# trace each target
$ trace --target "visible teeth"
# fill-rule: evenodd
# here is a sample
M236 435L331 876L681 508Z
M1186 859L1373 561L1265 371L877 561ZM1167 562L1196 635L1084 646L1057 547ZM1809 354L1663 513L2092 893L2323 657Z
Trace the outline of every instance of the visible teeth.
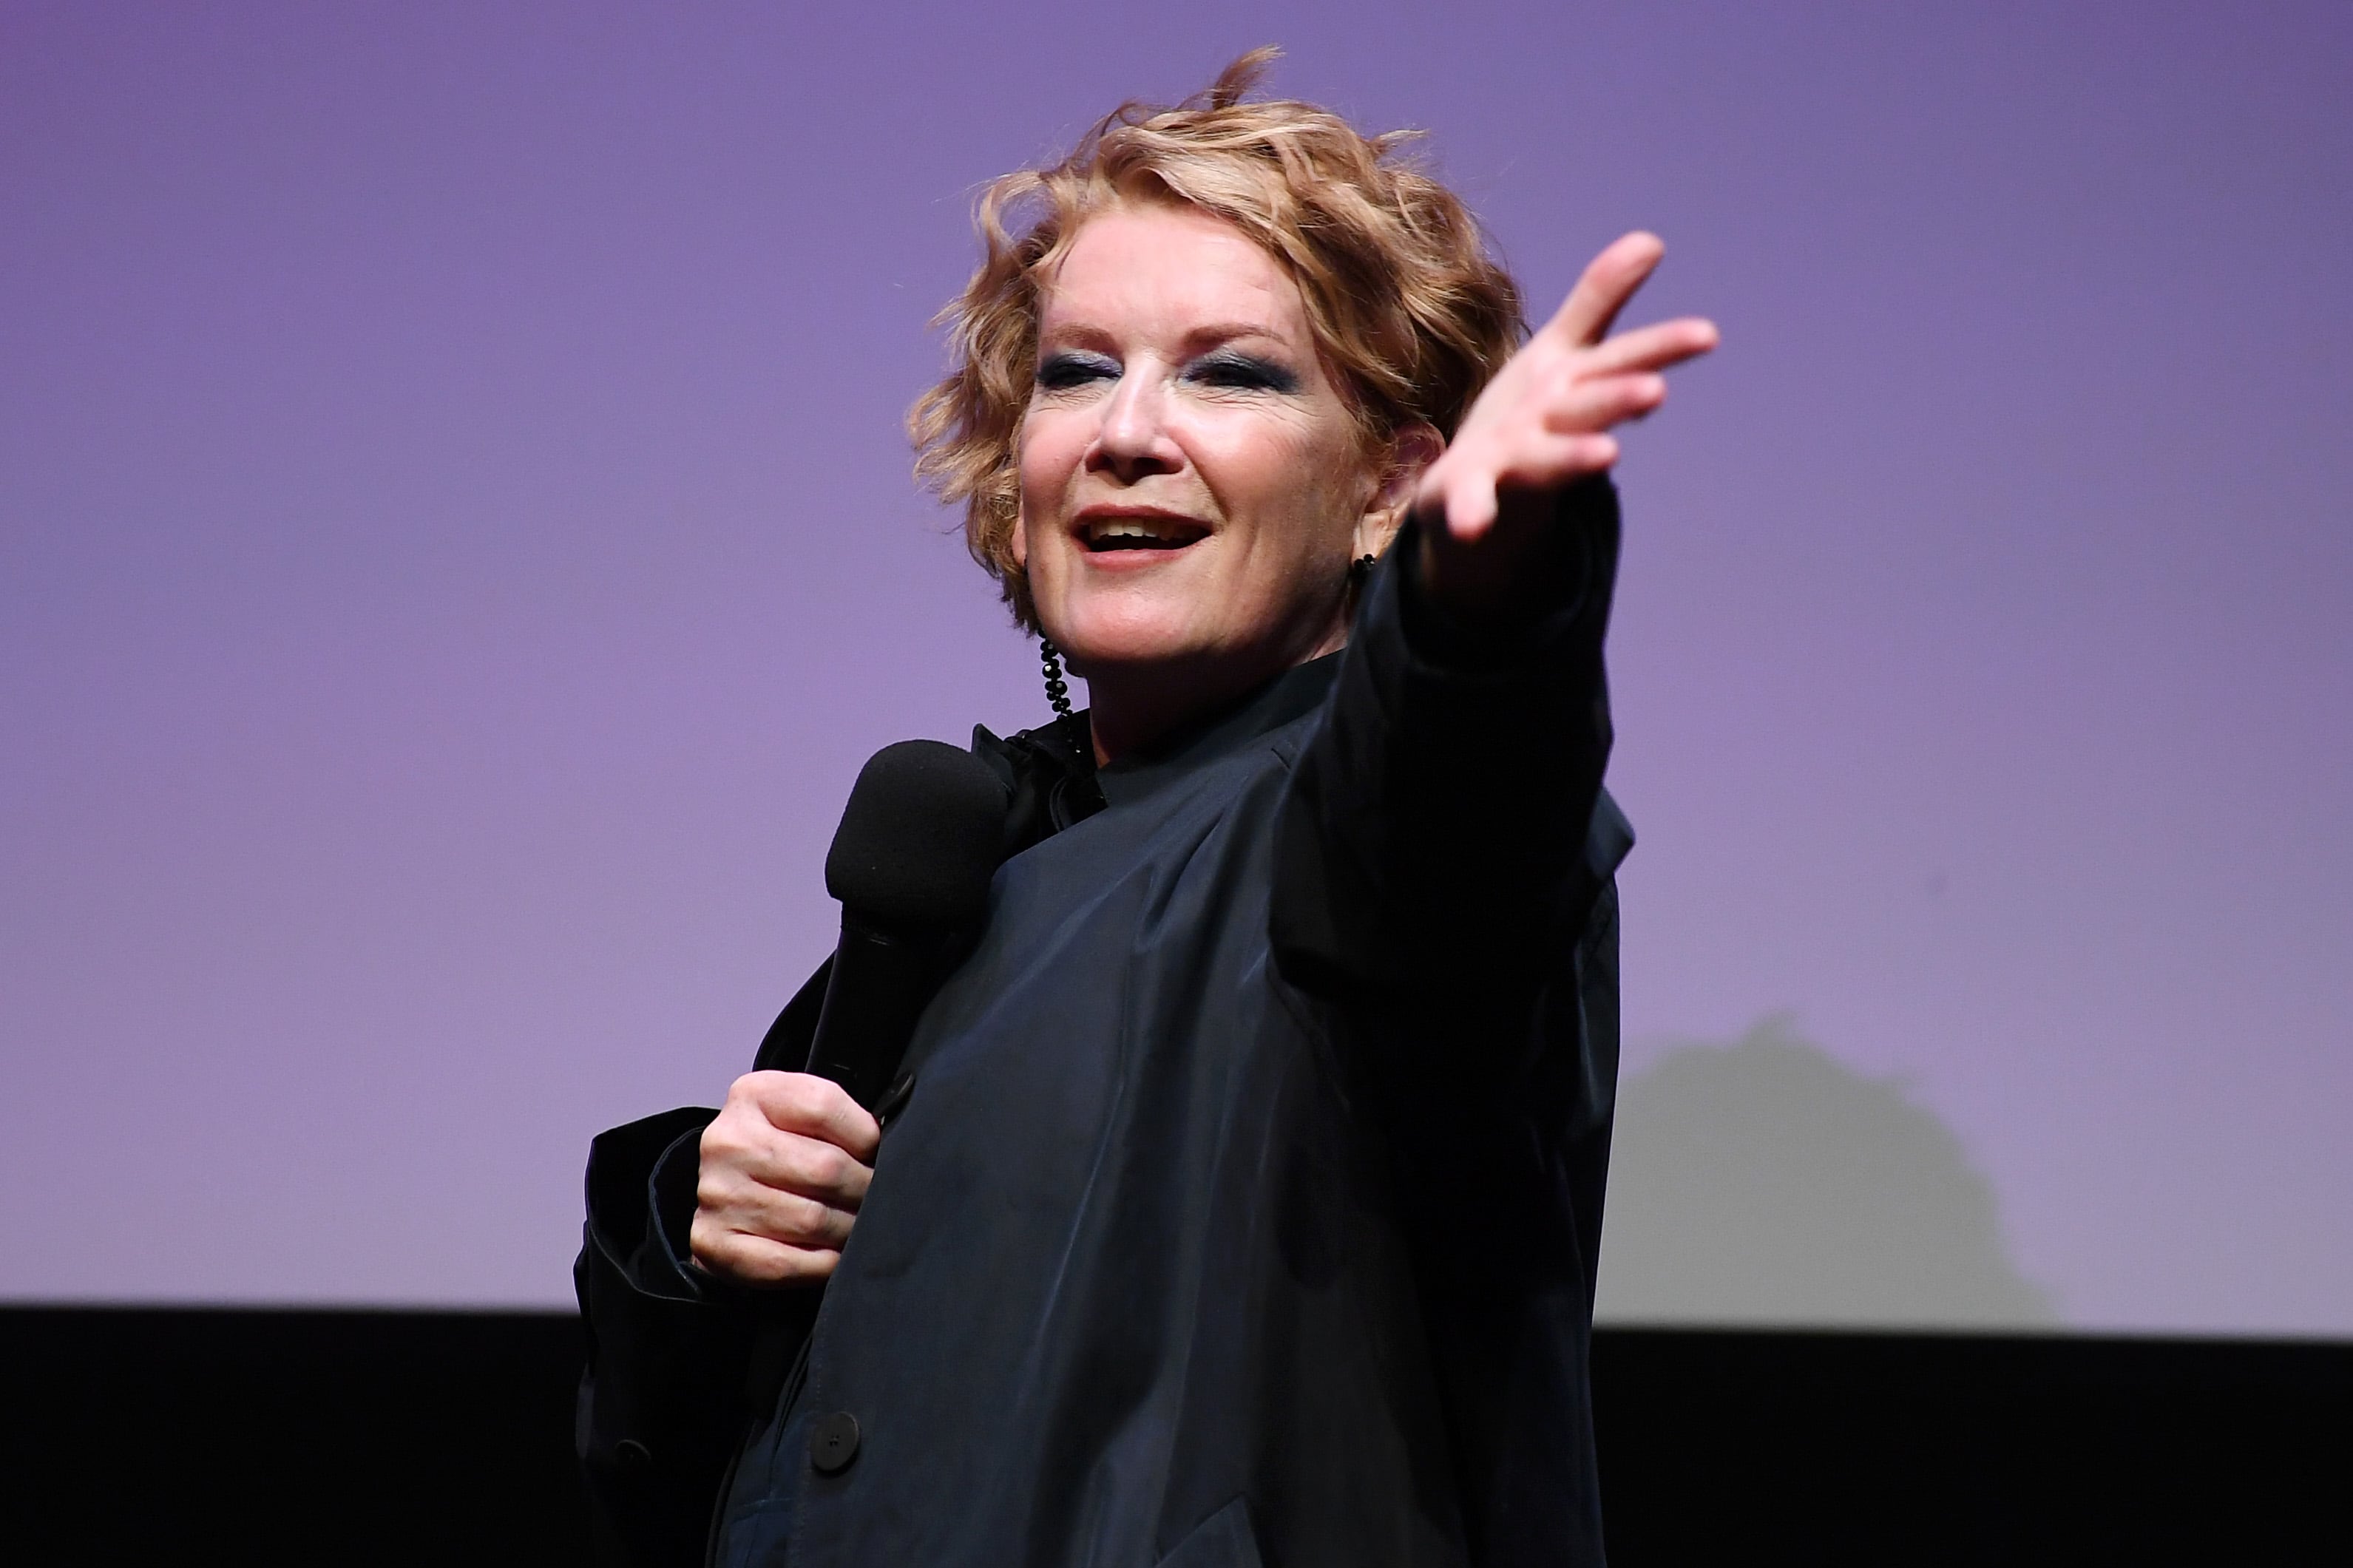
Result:
M1183 521L1151 517L1114 516L1090 521L1083 536L1089 548L1099 551L1146 549L1160 550L1179 550L1200 537L1207 531Z

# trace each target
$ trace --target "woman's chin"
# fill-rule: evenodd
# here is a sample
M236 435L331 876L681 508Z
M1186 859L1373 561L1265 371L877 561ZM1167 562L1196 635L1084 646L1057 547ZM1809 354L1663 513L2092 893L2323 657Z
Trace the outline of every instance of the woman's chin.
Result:
M1142 672L1156 667L1182 665L1213 650L1217 639L1206 635L1190 605L1131 602L1092 605L1068 617L1048 617L1064 627L1052 637L1072 671L1094 680L1115 672Z

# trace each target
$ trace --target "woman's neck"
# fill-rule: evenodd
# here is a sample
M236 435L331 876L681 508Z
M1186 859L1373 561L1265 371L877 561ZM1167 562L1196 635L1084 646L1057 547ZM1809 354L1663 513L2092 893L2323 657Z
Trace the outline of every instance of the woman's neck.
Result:
M1072 669L1088 680L1092 748L1098 767L1155 749L1197 721L1234 704L1290 669L1345 647L1349 623L1336 617L1322 637L1250 658L1236 658L1230 654L1144 661L1130 665L1092 663Z

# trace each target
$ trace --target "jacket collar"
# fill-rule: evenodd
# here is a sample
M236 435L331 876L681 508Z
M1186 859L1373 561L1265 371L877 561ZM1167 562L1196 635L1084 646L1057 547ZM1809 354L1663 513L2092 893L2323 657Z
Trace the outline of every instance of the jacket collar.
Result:
M1105 802L1097 785L1087 713L1082 711L1001 739L983 726L975 726L971 750L995 771L1008 788L1008 810L1002 854L1008 858L1103 809Z
M1096 771L1096 782L1111 805L1123 805L1143 799L1176 779L1244 749L1265 735L1316 710L1332 689L1341 658L1336 652L1293 668L1231 705L1185 728L1151 751L1124 757Z
M971 749L997 773L1009 791L1004 853L1009 857L1103 809L1107 804L1141 801L1168 783L1239 750L1313 710L1322 702L1336 679L1340 656L1334 654L1293 668L1235 703L1187 727L1160 746L1098 770L1093 761L1088 713L1084 710L1001 739L982 726L976 726Z

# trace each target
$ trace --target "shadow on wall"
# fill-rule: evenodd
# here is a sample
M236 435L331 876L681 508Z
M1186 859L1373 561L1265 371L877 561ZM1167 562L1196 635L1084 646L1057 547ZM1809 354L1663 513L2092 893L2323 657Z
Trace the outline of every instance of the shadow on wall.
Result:
M1899 1083L1861 1076L1795 1034L1788 1017L1767 1017L1729 1046L1696 1043L1676 1048L1623 1085L1617 1115L1599 1268L1597 1317L1619 1322L1994 1329L2046 1328L2059 1321L2050 1296L2018 1272L2004 1249L1996 1195L1948 1127L1907 1098Z

